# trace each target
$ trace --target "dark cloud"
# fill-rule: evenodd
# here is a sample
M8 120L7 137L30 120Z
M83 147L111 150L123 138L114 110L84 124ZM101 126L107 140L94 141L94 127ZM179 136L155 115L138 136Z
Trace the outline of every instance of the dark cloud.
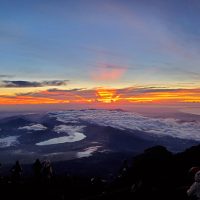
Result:
M169 92L176 92L184 90L182 89L170 89L162 87L129 87L127 88L117 89L116 91L120 94L129 96L133 96L143 94L153 93L157 93L164 92L162 93Z
M56 88L50 88L52 89L48 89L47 91L52 92L70 92L83 91L84 89L84 91L88 89L84 88L76 88L65 90L60 90Z
M96 89L77 88L62 90L54 88L50 89L42 91L34 92L20 93L16 93L15 95L16 97L21 96L37 97L48 98L62 99L66 99L66 98L74 100L79 99L92 99L96 98ZM5 97L10 97L8 96L2 96Z
M55 88L52 88L44 91L34 92L21 93L17 93L16 96L23 96L42 97L51 97L61 98L72 97L72 96L77 98L81 97L86 98L96 99L97 98L97 94L98 88L89 89L83 88L78 88L68 89L64 90ZM171 93L182 92L186 90L182 89L172 89L152 87L127 87L129 88L114 89L116 95L120 95L122 99L123 98L130 97L134 96L135 97L145 94L152 94L169 92ZM192 90L187 90L190 91Z
M39 82L35 81L18 81L2 80L4 81L0 81L0 87L3 88L15 88L32 87L37 87L54 86L59 86L68 85L66 84L70 81L66 80L58 80L42 81Z
M50 81L44 81L40 83L44 86L57 86L68 85L66 84L70 81L68 80L54 80Z
M12 75L0 74L0 79L3 78L11 78L15 76Z
M86 98L95 98L96 96L96 88L91 89L83 88L74 88L72 89L65 90L53 89L49 89L48 92L50 92L50 93L59 95L60 94L64 94L62 95L69 94L76 95Z
M79 95L83 97L92 98L96 98L96 93L98 89L98 88L89 89L83 88L78 88L68 89L64 90L55 88L52 88L44 91L34 92L21 93L17 93L16 96L29 96L46 97L66 95L68 94ZM129 88L114 89L116 93L117 94L125 96L135 96L144 94L155 93L160 93L170 92L172 93L185 91L185 89L171 89L155 87L127 87Z

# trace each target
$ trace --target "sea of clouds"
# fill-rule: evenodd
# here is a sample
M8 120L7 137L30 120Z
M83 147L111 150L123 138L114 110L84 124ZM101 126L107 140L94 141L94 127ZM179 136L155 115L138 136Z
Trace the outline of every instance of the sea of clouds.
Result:
M187 122L183 122L177 119L167 118L169 119L157 118L145 117L139 114L131 112L127 112L116 110L71 110L67 111L61 111L48 114L52 117L56 117L57 120L64 123L76 123L82 121L93 124L96 124L102 126L108 126L119 129L124 130L132 130L130 131L138 130L144 132L153 134L160 137L163 136L169 136L184 139L188 139L200 141L200 123L195 121L193 122L189 121Z
M139 114L131 112L126 112L118 110L70 110L66 111L52 112L48 114L51 117L55 117L57 121L62 122L62 124L54 126L52 130L59 135L52 137L47 140L41 141L34 145L41 146L68 143L77 142L82 140L86 138L86 135L84 133L84 128L86 127L86 123L94 124L102 126L109 126L117 129L124 130L134 131L136 130L151 134L158 137L166 136L170 136L175 138L195 140L200 142L200 122L196 121L181 121L177 119L169 118L168 119L158 118L145 117ZM18 138L21 136L16 136L0 137L0 148L5 148L19 145ZM37 123L33 124L17 128L20 130L25 130L31 132L38 132L48 130L47 126ZM86 154L90 154L90 150L93 151L93 149L89 149L84 152L80 152L80 157Z

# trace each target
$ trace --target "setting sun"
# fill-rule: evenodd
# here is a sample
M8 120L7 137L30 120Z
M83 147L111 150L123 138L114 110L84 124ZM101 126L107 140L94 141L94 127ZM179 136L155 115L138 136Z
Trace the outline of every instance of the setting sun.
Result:
M118 101L120 99L120 95L118 95L116 94L116 90L114 89L107 89L99 88L101 89L97 89L96 93L97 97L97 100L100 102L106 103L110 103Z

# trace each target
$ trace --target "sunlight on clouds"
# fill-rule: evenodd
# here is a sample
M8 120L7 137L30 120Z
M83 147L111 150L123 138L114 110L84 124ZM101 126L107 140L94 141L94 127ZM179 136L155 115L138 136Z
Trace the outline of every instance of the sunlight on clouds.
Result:
M69 103L69 101L67 100L58 100L51 98L32 97L26 96L20 96L16 97L0 97L0 104L11 105L20 104L24 105L22 104L54 104L65 103Z
M67 89L63 90L54 88L41 91L36 91L21 93L16 93L12 95L0 95L0 105L7 104L15 105L20 104L71 104L80 104L85 105L89 104L91 105L102 104L106 103L107 104L123 105L131 103L150 103L154 104L161 103L200 103L200 88L186 89L178 89L155 87L138 87L116 88L101 87L97 88L89 89L85 88L81 88Z
M116 94L116 90L114 89L106 89L100 88L99 90L98 88L96 92L97 96L97 100L100 102L106 103L110 103L114 102L119 101L120 97L119 99L120 96Z

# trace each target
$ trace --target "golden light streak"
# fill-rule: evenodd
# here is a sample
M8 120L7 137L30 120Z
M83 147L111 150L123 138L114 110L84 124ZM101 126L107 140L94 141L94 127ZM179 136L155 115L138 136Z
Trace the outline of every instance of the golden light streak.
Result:
M116 94L116 90L112 89L107 89L99 88L101 89L97 89L96 94L97 92L97 101L105 103L110 103L115 102L120 100L120 96Z
M68 92L67 90L47 90L35 92L25 95L21 94L9 95L0 95L0 105L7 104L13 105L22 104L61 104L65 103L84 104L100 103L113 104L118 104L120 105L128 103L153 103L151 104L160 103L200 103L200 88L194 89L165 89L159 90L157 89L143 90L139 88L126 88L122 89L101 88L86 90L79 90L81 91L73 90Z
M18 97L12 98L4 97L6 98L2 97L0 99L0 104L14 105L31 104L55 104L64 103L68 103L71 101L65 100L59 100L48 98L34 97L20 96Z

